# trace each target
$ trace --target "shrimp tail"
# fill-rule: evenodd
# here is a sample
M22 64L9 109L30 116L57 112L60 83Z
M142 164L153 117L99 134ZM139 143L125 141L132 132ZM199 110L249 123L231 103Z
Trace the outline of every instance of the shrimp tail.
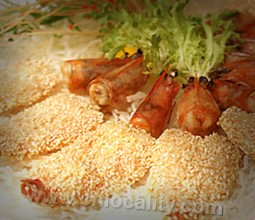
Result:
M50 194L49 190L46 189L44 185L40 179L24 179L20 181L22 182L21 186L21 193L26 196L30 198L33 202L40 203L45 203L49 200L50 196Z

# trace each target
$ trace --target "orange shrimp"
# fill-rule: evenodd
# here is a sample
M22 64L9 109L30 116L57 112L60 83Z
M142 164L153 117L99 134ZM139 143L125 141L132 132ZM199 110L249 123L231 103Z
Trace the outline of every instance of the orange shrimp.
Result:
M227 73L221 74L220 77L222 80L226 80L234 82L242 82L246 84L255 89L255 59L246 59L237 61L229 62L228 62L223 65L223 69L224 68L228 70Z
M87 86L89 82L96 78L96 77L101 76L111 71L132 61L132 59L130 58L121 59L117 58L110 60L109 60L105 58L99 58L97 59L84 59L68 60L63 63L61 67L61 69L68 87L69 91L75 93L75 92L86 91Z
M20 181L22 182L21 189L21 193L24 195L29 197L34 202L39 203L49 200L50 196L50 194L49 190L46 190L44 184L38 179L24 179Z
M158 138L163 131L169 121L170 116L173 108L174 103L174 99L178 92L180 88L180 84L173 78L176 77L167 73L168 69L167 69L162 73L153 86L145 99L133 115L130 121L130 123L137 127L144 129L154 137ZM172 73L176 73L174 70Z
M243 41L239 48L239 51L235 51L229 54L227 54L225 62L221 68L221 69L211 81L208 87L219 106L223 110L231 106L236 106L247 112L255 112L255 45L255 20L253 16L241 14L237 17L238 21L238 24L236 20L237 29Z
M241 46L241 50L244 54L245 53L253 55L254 58L255 54L255 20L254 22L246 26L241 32L241 36L243 40L243 42Z
M244 14L239 13L234 19L236 27L236 30L240 35L242 42L237 49L237 51L227 54L224 66L230 70L230 73L225 76L224 80L231 80L237 82L244 82L251 86L248 82L252 83L253 89L255 82L255 69L254 71L255 63L255 19L254 15L248 14L250 13Z
M90 97L91 102L96 104L100 106L115 108L120 109L125 109L128 103L126 99L126 96L133 94L143 87L148 79L148 75L143 74L143 56L140 55L131 57L131 61L122 66L111 71L106 73L104 76L98 77L90 82L88 86L88 93Z
M221 109L222 110L224 110L232 106L236 106L247 112L255 112L255 89L254 89L247 85L243 83L239 82L233 82L221 79L214 79L209 83L208 88L213 96L215 100Z
M254 57L255 55L255 37L252 39L244 39L243 44L241 45L241 49L240 47L242 53L249 55Z
M254 60L255 54L255 21L251 24L245 25L245 26L240 29L242 30L239 29L241 40L242 38L242 42L237 49L237 50L229 54L228 53L225 60L227 63L229 62L245 60L249 61L250 60ZM251 25L252 27L252 28L250 27Z
M243 39L255 39L255 20L254 20L252 21L251 21L238 28L238 31Z
M249 13L242 13L238 12L232 17L235 27L236 31L239 31L247 29L247 25L251 25L250 24L255 22L255 18L253 14Z
M213 97L207 88L207 81L205 77L200 77L199 82L197 78L190 78L189 83L185 89L177 108L177 118L179 125L182 129L190 132L195 135L199 135L203 137L204 136L209 134L215 130L217 121L221 114L221 112L218 106Z

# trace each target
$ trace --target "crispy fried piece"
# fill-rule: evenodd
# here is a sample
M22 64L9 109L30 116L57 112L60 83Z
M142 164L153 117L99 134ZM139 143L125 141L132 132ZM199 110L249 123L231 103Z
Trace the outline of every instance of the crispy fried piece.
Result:
M97 125L103 121L103 114L97 110L93 109L88 100L82 97L67 93L59 93L58 95L52 96L41 102L36 104L13 116L8 120L0 124L0 155L16 157L21 159L25 157L29 158L35 155L45 154L57 150L70 144L81 135L82 135L88 131L95 129Z
M218 124L223 128L229 139L232 142L246 154L255 160L255 113L247 113L236 107L231 107L226 110L222 115L219 120Z
M239 149L235 148L228 139L215 133L204 138L198 136L194 136L189 133L176 129L165 130L156 142L156 147L152 157L153 163L150 172L147 184L148 190L151 195L158 199L162 199L175 204L177 208L184 204L188 206L194 203L211 204L214 202L220 201L228 197L235 183L237 176L237 172L240 167L242 155Z
M126 124L119 122L113 122L109 121L96 130L96 134L94 139L92 142L93 148L91 153L95 154L95 158L97 165L97 169L101 176L105 177L105 182L113 188L115 192L119 192L124 190L126 185L132 185L143 177L148 171L151 165L151 153L155 143L155 139L149 134L145 131L141 129L134 128L134 126L130 124Z
M51 94L59 83L60 79L57 72L47 64L41 60L35 59L28 59L16 65L12 65L12 66L1 71L0 94L0 114L20 111L23 107L27 107L44 98Z
M34 166L31 171L31 175L29 179L22 180L23 183L21 187L22 193L27 196L33 201L55 205L59 204L66 205L87 205L117 193L122 192L145 176L151 165L151 150L155 145L155 139L144 131L136 129L131 125L118 122L109 121L97 127L95 131L89 132L78 139L70 146L62 149L43 160L39 160Z
M70 146L66 147L42 160L38 160L31 170L31 176L27 179L22 180L21 190L22 194L28 197L34 202L39 203L43 203L55 206L60 205L87 205L93 202L97 203L96 198L101 199L108 195L103 189L104 183L104 178L100 176L97 171L96 164L91 156L89 156L89 148L91 147L85 134L78 139L80 140Z

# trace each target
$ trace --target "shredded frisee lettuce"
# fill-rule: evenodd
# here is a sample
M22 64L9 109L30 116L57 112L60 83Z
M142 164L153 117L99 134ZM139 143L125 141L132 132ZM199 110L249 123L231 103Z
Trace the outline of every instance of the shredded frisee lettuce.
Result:
M185 82L189 76L205 76L223 61L225 52L232 47L226 44L232 37L236 36L231 19L227 19L226 12L219 15L195 16L185 15L184 10L189 1L178 1L172 6L169 1L161 0L154 1L146 0L146 6L144 10L137 12L129 12L125 9L123 1L115 1L115 4L97 5L101 13L95 12L91 15L102 24L103 44L102 49L108 58L113 58L117 52L128 46L136 47L141 49L144 55L145 71L150 74L157 75L168 65L179 70L181 81Z

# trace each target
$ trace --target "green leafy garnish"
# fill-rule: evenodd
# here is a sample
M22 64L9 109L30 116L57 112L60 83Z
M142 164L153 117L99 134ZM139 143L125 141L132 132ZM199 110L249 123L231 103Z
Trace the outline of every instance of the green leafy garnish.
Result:
M36 0L36 2L22 6L17 5L8 0L4 0L8 6L4 10L0 11L0 35L10 32L14 34L31 33L40 29L41 25L49 26L62 19L67 19L70 30L82 31L78 25L73 21L73 17L77 14L81 14L85 18L91 18L97 21L101 26L100 32L103 42L102 49L106 56L111 59L120 51L128 46L140 48L144 54L145 73L157 75L168 65L179 70L181 82L185 82L189 76L206 76L223 61L225 53L236 45L229 45L229 42L236 42L237 35L234 30L234 26L231 19L235 12L231 11L225 11L217 15L193 16L184 14L185 8L188 4L188 0L180 0L172 5L170 1L162 0L145 0L137 2L137 0L107 0L103 1L99 0L84 1L76 0ZM56 30L56 36L60 36Z
M228 41L236 35L232 21L227 17L231 17L231 13L226 11L220 15L195 16L185 15L184 11L189 1L178 1L173 5L164 0L152 1L146 0L146 6L144 10L137 12L129 12L123 7L117 5L124 4L123 1L115 1L115 5L109 4L98 6L99 11L90 14L93 18L98 20L102 25L103 43L102 50L109 58L113 58L117 52L128 46L140 48L143 52L146 66L146 71L151 74L159 74L168 64L172 68L177 68L180 72L180 77L183 82L190 76L206 76L223 61L225 52L234 46L227 45Z

